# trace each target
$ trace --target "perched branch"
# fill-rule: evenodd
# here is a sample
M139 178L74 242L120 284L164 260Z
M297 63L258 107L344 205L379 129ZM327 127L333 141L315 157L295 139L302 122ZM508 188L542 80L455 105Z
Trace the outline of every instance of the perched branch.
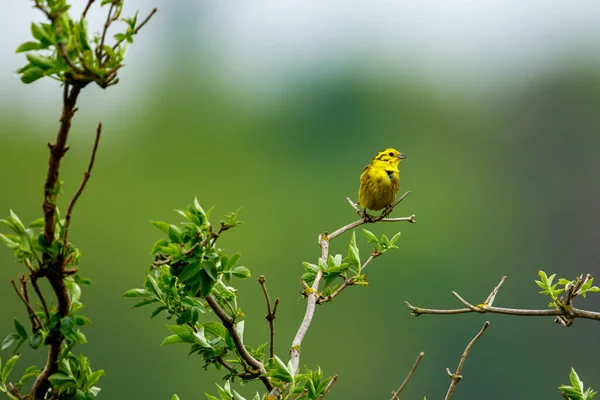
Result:
M102 129L102 124L98 123L95 140L89 164L82 181L79 187L75 193L69 204L67 211L65 222L65 227L64 240L65 246L68 246L68 236L72 213L75 204L85 188L88 181L91 176L91 171L93 167Z
M266 279L264 275L260 275L258 279L264 293L267 305L267 313L265 316L269 324L270 335L269 346L269 352L270 358L274 358L274 323L275 315L278 305L280 301L279 297L276 298L273 309L271 309L271 303L265 283Z
M463 366L467 356L470 350L475 343L483 334L490 324L487 320L483 326L479 333L472 339L465 349L460 360L455 373L452 373L447 367L446 369L447 373L451 379L451 383L445 398L445 400L450 400L458 382L463 378L461 374Z
M310 290L306 290L308 299L305 314L300 326L295 336L290 349L290 359L292 367L292 375L298 373L301 344L309 328L314 316L315 307L319 298L319 287L323 274L320 268L314 279L313 284ZM364 214L363 218L338 229L330 234L319 235L318 242L321 248L321 258L326 264L329 254L329 242L338 236L363 224L378 222L392 222L407 221L413 223L415 222L414 215L409 217L389 219L386 218L399 203L411 193L406 192L390 206L385 209L382 214L376 217ZM358 207L348 197L347 199L351 206L360 214Z
M338 374L334 374L325 388L323 393L318 399L320 400L324 398L330 391L332 386L334 385L338 378Z
M600 312L589 311L575 308L571 306L560 309L547 309L539 310L506 308L491 306L499 289L506 277L503 277L501 281L491 293L486 302L475 306L465 300L455 292L451 292L459 301L468 308L458 309L429 309L414 306L407 302L404 302L411 311L412 315L417 316L424 314L459 314L475 312L480 313L490 313L525 316L553 316L560 317L556 321L568 327L575 318L579 318L595 320L600 320ZM565 320L571 321L567 323L561 322Z
M330 301L342 292L346 287L354 285L356 282L356 277L350 278L345 278L344 282L332 293L325 297L321 297L317 300L317 304L322 304ZM361 271L365 269L371 261L382 254L375 249L374 248L369 258L365 262L362 266Z
M391 400L399 400L399 396L402 391L406 386L412 377L418 366L424 355L424 352L420 352L415 361L411 369L400 386L396 391L392 391L392 396Z
M219 318L233 339L236 349L243 361L256 370L254 371L247 371L255 373L255 377L266 373L266 371L263 364L252 356L245 347L241 338L235 328L234 319L227 314L213 297L210 295L206 297L207 303ZM268 390L273 390L273 387L270 381L270 378L265 376L260 376L260 380L264 383Z

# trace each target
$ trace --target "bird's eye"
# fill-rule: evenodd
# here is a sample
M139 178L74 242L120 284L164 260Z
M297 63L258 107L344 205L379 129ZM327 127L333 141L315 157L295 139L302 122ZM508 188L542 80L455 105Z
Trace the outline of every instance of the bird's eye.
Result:
M393 151L392 153L391 151L389 154L390 157L393 157L394 155Z

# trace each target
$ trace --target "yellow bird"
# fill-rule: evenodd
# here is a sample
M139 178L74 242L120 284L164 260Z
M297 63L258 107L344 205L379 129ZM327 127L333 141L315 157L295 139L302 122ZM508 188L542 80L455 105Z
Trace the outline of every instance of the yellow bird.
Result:
M375 211L385 208L391 205L395 199L400 183L398 165L407 156L392 148L388 148L379 152L373 159L370 164L365 167L360 178L360 185L358 193L359 204L364 208Z

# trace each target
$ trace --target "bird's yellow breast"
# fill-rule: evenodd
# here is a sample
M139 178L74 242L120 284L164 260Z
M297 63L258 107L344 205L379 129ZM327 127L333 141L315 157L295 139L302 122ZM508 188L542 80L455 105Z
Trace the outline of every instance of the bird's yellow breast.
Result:
M360 205L365 208L376 211L384 208L389 205L394 201L399 185L399 172L397 168L380 166L371 164L365 168L361 176L358 196Z

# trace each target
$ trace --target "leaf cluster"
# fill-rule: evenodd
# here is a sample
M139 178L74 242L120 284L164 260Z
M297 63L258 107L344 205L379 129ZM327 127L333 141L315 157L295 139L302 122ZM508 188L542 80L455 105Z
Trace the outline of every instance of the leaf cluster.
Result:
M100 6L108 8L107 19L102 32L89 33L86 16L82 14L79 19L73 19L69 13L70 5L66 0L34 0L36 7L44 13L49 21L44 23L32 23L31 28L32 40L23 43L17 48L16 53L25 52L28 63L17 71L21 76L22 82L28 84L46 76L62 82L76 84L82 87L93 81L104 88L118 83L117 72L122 67L128 45L133 43L133 38L141 26L138 22L138 13L129 18L121 17L124 0L102 0ZM113 35L111 45L106 42L107 31L115 21L121 21L124 25L124 30Z
M556 276L556 273L549 276L543 271L540 270L538 273L541 279L534 282L542 289L539 293L547 296L551 299L547 307L558 309L563 309L571 304L572 299L580 295L585 298L588 292L600 292L600 288L596 286L592 286L594 280L591 276L587 276L585 279L581 276L573 280L569 280L565 278L560 278L557 283L553 283ZM559 295L567 293L567 298Z
M250 278L250 270L246 267L238 264L240 257L239 253L229 255L216 245L218 238L223 232L241 224L237 219L239 211L225 216L220 222L220 228L216 232L209 219L211 211L205 212L196 199L185 209L175 211L184 218L184 222L177 225L152 220L153 225L165 234L166 238L158 240L151 249L154 260L146 277L143 288L129 289L123 296L141 299L132 308L153 304L157 305L151 313L151 319L163 312L167 314L167 319L174 319L176 324L166 325L172 334L163 340L163 345L181 343L190 344L190 354L197 354L203 358L205 368L211 365L218 369L227 369L226 379L233 379L237 377L244 379L256 378L258 374L245 374L251 369L240 355L231 335L222 322L208 321L201 321L203 315L211 310L206 301L207 296L212 296L230 319L237 335L243 340L244 326L244 313L238 305L237 290L228 283L234 278ZM264 350L266 343L255 348L245 345L246 350L257 360L265 360ZM241 365L241 371L235 365Z
M571 386L567 385L561 385L558 389L568 398L572 400L590 400L598 393L590 388L584 391L584 387L583 380L582 382L576 372L572 367L570 374L570 378Z

